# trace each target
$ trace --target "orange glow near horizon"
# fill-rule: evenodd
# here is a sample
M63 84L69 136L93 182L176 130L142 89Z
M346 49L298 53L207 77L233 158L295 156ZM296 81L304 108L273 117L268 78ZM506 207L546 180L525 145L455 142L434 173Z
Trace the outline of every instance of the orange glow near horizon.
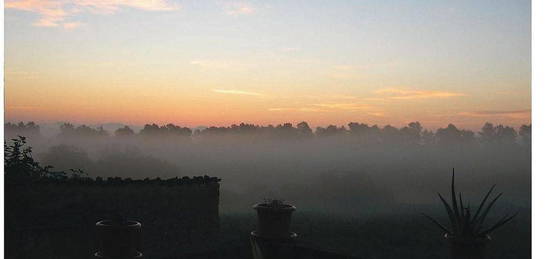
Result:
M505 110L477 110L468 108L477 105L469 94L456 92L431 90L384 88L368 92L361 96L346 94L322 94L318 95L275 92L264 92L223 88L210 88L186 89L182 87L162 87L152 89L144 85L133 85L121 87L92 87L97 82L70 83L71 88L63 84L62 80L43 80L51 84L43 85L8 75L6 82L6 121L26 121L49 122L67 121L75 123L91 124L115 122L133 125L142 125L146 123L173 123L190 127L201 126L226 126L243 122L263 125L307 121L311 126L346 125L350 122L360 122L372 124L401 126L413 121L420 121L425 127L433 129L452 123L460 127L478 130L486 121L518 127L522 124L530 124L530 109ZM9 86L29 84L18 90Z
M344 125L350 122L400 126L416 120L428 128L438 128L453 123L459 127L478 130L486 121L515 127L531 123L530 6L499 6L502 16L479 18L495 6L487 2L483 8L469 3L424 4L412 5L405 9L394 8L408 3L394 3L392 8L380 3L371 4L334 2L297 9L292 1L278 1L269 5L245 2L237 4L203 1L194 4L168 0L86 1L69 4L65 1L8 0L5 11L5 121L68 122L92 124L116 122L134 125L149 123L173 123L190 127L237 124L243 122L263 125L307 121L311 126ZM510 20L501 17L516 17Z

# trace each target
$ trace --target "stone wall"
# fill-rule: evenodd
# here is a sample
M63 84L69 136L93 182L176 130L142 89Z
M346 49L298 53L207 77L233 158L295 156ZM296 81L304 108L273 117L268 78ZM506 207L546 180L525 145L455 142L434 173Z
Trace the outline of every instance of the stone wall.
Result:
M33 258L37 256L44 258L85 258L95 250L95 238L94 223L100 220L110 218L118 214L132 220L141 221L143 228L143 250L148 254L173 254L175 249L191 250L202 247L215 236L219 229L218 207L219 203L219 184L217 179L213 178L208 179L132 180L113 179L98 181L92 179L55 181L46 180L32 183L5 183L5 205L6 255L10 258Z

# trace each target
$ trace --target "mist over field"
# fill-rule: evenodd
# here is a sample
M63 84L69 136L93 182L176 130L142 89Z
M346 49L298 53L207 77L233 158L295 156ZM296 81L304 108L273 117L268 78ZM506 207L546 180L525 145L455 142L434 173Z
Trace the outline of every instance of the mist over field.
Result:
M433 131L424 130L420 123L412 123L403 128L370 126L366 124L352 123L345 127L331 126L312 130L305 122L297 125L259 126L244 124L227 127L212 127L194 131L170 124L162 127L152 123L137 131L129 127L121 127L113 132L100 128L69 124L61 125L56 135L43 136L38 125L6 124L6 139L18 135L26 135L35 155L43 165L51 165L60 170L81 169L91 177L167 178L200 175L221 177L221 211L226 213L250 211L250 205L267 198L279 198L295 204L300 210L352 216L400 211L404 213L440 209L436 193L448 194L452 167L456 170L457 188L464 193L465 200L477 205L483 193L494 183L504 195L496 210L508 210L512 207L530 208L531 155L530 146L530 125L515 129L506 126L487 124L477 132L459 129L453 125Z
M533 35L532 2L528 0L478 1L290 1L226 0L222 1L138 0L9 0L5 2L4 79L4 257L16 259L131 258L156 258L261 259L272 258L425 259L438 258L471 259L522 259L531 257L532 157L531 150Z

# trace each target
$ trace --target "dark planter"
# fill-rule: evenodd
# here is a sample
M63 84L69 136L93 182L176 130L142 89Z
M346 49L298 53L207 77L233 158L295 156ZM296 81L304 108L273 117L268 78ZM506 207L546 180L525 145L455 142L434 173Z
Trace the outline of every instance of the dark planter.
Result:
M96 258L123 259L138 258L142 258L141 247L141 223L134 221L126 221L122 223L109 220L103 220L96 223L96 228L98 239L98 246L99 250L95 255Z
M291 216L296 207L291 205L285 204L275 207L270 206L265 203L260 203L253 206L253 208L257 211L258 219L257 224L257 228L255 232L257 236L264 238L279 239L286 239L290 238L292 234L290 231Z
M484 238L458 238L448 234L445 234L445 238L448 242L449 246L451 259L485 259L486 251L486 247L491 239L488 235Z

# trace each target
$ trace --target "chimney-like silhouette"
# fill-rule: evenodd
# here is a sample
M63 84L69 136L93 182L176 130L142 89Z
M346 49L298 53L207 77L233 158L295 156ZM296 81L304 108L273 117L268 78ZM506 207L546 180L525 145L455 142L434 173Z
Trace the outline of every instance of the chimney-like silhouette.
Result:
M251 239L252 251L254 259L272 259L289 257L293 252L295 244L295 239L297 238L297 234L290 231L291 216L296 207L278 200L265 201L267 202L257 204L253 207L257 212L258 221L257 222L257 229L251 233Z
M98 240L98 250L94 255L95 258L117 259L126 259L143 258L143 254L141 252L141 223L136 221L131 221L120 219L116 219L114 220L103 220L96 223L96 228Z

